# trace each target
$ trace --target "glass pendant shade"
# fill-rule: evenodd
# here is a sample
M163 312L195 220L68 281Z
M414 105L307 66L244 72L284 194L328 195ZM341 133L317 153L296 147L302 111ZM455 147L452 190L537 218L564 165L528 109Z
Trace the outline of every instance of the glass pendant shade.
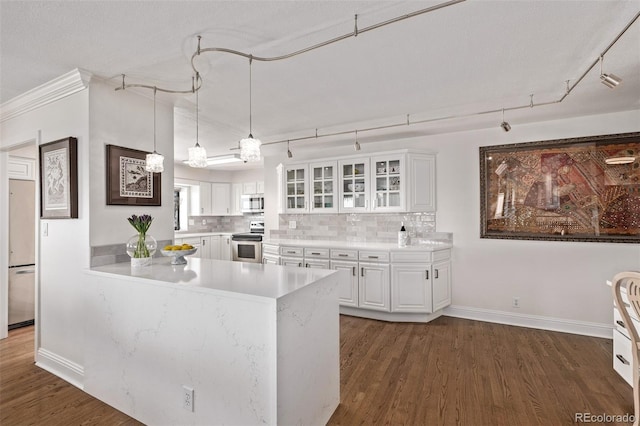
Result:
M261 141L252 137L251 133L247 138L240 140L240 156L243 162L247 162L260 161L260 151Z
M207 159L206 148L201 147L197 142L195 146L188 149L189 159L187 164L191 167L198 168L202 168L207 167L208 163L207 164Z
M145 169L147 172L151 172L158 173L163 172L164 169L163 164L164 160L164 156L155 152L146 155L146 162Z

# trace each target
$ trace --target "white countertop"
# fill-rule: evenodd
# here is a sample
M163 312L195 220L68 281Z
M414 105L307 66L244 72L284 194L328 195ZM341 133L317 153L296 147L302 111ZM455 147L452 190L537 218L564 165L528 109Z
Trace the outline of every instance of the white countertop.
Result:
M332 248L367 250L402 251L435 251L453 248L452 243L444 243L434 242L434 243L410 245L401 249L396 243L370 242L357 242L339 241L317 240L289 239L263 239L263 244L272 244L284 246L299 247Z
M90 268L87 272L91 274L112 276L117 275L135 280L154 281L185 289L196 289L208 291L220 291L271 299L277 299L293 292L337 271L306 268L291 268L274 265L206 259L187 257L187 265L171 265L169 256L162 258L154 258L152 266L133 270L129 262L120 263Z
M231 232L188 232L180 233L182 232L177 232L175 233L174 234L174 239L177 238L191 238L195 237L214 236L228 236L234 234Z

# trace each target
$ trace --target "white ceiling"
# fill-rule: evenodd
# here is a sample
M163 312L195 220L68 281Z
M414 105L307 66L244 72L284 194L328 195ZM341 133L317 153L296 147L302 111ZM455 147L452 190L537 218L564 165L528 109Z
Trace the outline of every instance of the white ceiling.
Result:
M253 134L265 142L331 132L404 122L408 113L412 121L526 105L532 93L536 104L560 99L565 89L565 80L575 81L640 10L640 1L523 1L468 1L389 25L290 59L274 62L253 62ZM192 75L190 60L196 46L196 35L202 35L202 47L224 47L259 56L282 55L353 31L355 13L361 28L442 2L434 1L0 1L0 103L78 67L118 84L122 73L127 74L127 82L149 84L174 89L189 89ZM227 154L249 133L248 86L249 60L229 54L205 53L194 60L205 81L200 94L200 141L210 155ZM621 86L613 91L599 83L599 66L595 67L561 104L507 112L506 119L512 124L640 108L640 18L605 56L604 70L624 78ZM361 143L394 135L414 136L497 126L501 120L500 113L358 134ZM187 148L195 143L195 95L157 95L175 103L175 161L186 159ZM292 150L334 146L353 142L353 134L310 143L292 142Z

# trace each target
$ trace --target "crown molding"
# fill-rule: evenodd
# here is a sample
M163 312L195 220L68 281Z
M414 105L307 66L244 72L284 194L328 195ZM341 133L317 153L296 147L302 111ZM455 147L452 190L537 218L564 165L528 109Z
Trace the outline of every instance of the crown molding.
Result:
M88 87L89 82L93 75L89 72L77 68L42 85L28 91L0 105L0 123L11 119L73 94Z

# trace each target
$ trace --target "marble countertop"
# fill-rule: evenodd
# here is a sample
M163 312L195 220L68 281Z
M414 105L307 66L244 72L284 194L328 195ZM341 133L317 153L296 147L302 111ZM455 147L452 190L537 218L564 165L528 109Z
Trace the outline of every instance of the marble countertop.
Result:
M452 243L443 242L422 243L401 248L395 243L371 242L358 242L338 241L316 240L290 239L264 239L262 244L274 244L283 246L300 247L331 248L367 250L400 251L435 251L453 248Z
M208 236L226 236L234 234L231 232L183 232L185 233L180 232L176 232L175 234L174 232L174 238L188 238Z
M152 281L185 289L190 289L202 291L227 292L270 299L277 299L315 282L337 271L306 268L290 268L274 265L266 265L255 263L237 262L187 257L188 265L170 265L171 257L154 258L151 266L133 270L129 262L119 263L91 268L86 271L90 274L113 276L118 275L124 278L148 282Z

